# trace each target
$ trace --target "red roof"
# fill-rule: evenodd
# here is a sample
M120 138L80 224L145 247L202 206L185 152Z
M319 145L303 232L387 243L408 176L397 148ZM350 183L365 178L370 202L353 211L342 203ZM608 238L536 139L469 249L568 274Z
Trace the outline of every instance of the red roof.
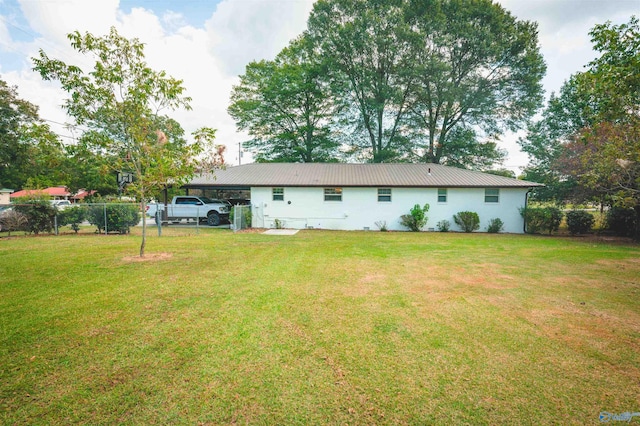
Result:
M70 197L72 194L68 192L67 187L50 187L45 189L27 190L23 190L12 193L10 196L12 199L36 195L41 195L55 197Z
M96 192L95 190L89 191L87 191L83 189L80 189L77 194L72 197L75 200L81 200L88 196L95 194Z

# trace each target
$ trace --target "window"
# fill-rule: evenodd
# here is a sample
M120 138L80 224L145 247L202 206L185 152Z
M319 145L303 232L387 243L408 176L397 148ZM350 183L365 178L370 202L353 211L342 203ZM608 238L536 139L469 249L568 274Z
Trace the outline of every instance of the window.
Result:
M437 192L437 201L441 203L446 203L447 201L447 189L438 189Z
M342 188L325 188L324 191L324 200L327 201L342 201Z
M273 201L284 201L284 188L272 188L272 196Z
M389 188L378 188L378 202L391 202L391 189Z
M498 203L499 201L499 189L497 188L486 188L485 191L485 202L488 203Z

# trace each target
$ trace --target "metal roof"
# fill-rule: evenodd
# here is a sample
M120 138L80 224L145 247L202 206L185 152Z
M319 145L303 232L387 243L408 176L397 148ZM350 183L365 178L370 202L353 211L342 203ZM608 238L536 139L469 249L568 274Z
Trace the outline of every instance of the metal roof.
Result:
M245 165L229 167L219 170L214 173L197 176L184 187L309 187L464 187L532 187L543 186L542 184L436 164L427 163L421 164L400 163L396 164L382 163L374 164L313 163L254 163Z

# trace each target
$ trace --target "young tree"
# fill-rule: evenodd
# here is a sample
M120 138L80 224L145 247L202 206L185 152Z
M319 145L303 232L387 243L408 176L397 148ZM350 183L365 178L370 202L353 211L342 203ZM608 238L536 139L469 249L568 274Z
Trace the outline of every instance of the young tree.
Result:
M137 39L129 40L120 36L113 27L108 35L102 37L75 32L68 35L72 47L81 54L92 56L95 60L93 69L88 73L79 66L52 59L43 51L34 60L35 68L45 80L58 80L70 96L65 100L64 107L77 124L89 127L92 145L99 146L104 155L113 158L111 170L133 174L133 182L125 188L140 200L144 212L147 196L170 183L179 184L193 173L192 159L198 150L198 145L189 145L180 140L171 140L163 129L164 124L172 122L169 118L161 115L162 110L189 109L190 98L185 96L182 81L170 77L163 71L157 72L148 67L144 59L144 46ZM146 221L143 220L143 230L139 256L144 256L146 240Z
M251 62L246 68L245 74L240 77L241 83L234 87L231 97L231 104L228 110L240 129L247 130L253 139L246 143L245 147L255 151L256 161L307 162L327 162L335 159L338 145L332 138L329 126L335 108L328 92L325 66L319 62L313 51L308 39L303 36L295 40L272 61Z

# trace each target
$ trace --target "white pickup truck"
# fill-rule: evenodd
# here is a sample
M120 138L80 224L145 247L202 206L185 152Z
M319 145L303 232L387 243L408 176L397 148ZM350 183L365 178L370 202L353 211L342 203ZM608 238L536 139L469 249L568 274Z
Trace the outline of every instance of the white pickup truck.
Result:
M218 226L224 220L228 220L230 205L226 201L199 196L175 196L167 207L166 217L164 214L165 204L148 203L146 214L156 218L156 223L161 222L178 222L182 220L191 220L206 221L209 226Z

